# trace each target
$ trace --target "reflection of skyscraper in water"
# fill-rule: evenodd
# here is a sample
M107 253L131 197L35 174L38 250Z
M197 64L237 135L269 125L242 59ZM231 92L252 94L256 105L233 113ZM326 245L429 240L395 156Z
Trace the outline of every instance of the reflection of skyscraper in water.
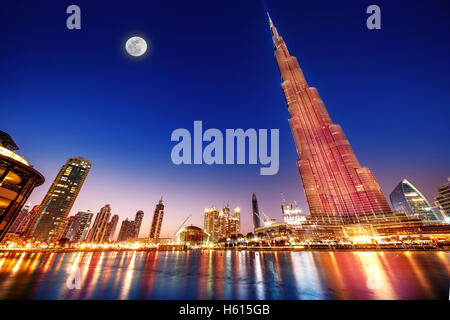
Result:
M252 198L252 209L253 225L253 229L255 232L255 229L261 227L261 219L260 219L258 203L255 193L253 193Z
M66 163L63 165L54 181L50 187L39 208L39 218L33 234L34 238L40 240L59 240L66 224L69 213L78 195L91 167L91 162L80 157L68 158Z
M156 242L159 238L163 219L164 213L164 206L163 202L161 198L156 206L154 213L150 230L149 238L154 241Z

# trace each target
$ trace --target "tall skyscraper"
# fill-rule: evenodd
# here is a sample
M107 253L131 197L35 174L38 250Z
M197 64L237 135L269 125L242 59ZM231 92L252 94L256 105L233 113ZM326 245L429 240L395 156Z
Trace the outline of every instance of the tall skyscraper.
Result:
M162 199L161 199L156 206L154 213L150 230L149 238L154 241L156 242L159 238L163 219L164 213L164 205Z
M26 226L26 222L30 212L31 206L30 204L26 204L20 211L19 213L12 224L9 230L9 232L18 233L20 234L24 232L24 226Z
M377 182L370 169L366 167L361 167L341 127L333 123L316 89L308 86L302 71L295 57L291 56L282 37L278 33L271 19L269 20L275 51L275 55L282 78L282 86L291 118L289 122L296 146L299 159L297 163L311 215L324 215L335 216L390 212L390 208Z
M134 237L135 232L134 221L130 220L129 221L127 217L126 219L122 221L121 227L119 233L117 241L122 242L126 241L130 239L133 239Z
M140 210L138 211L137 211L134 222L134 226L135 230L134 234L134 238L138 238L139 236L141 226L144 214L145 213L141 210Z
M73 224L70 232L68 236L69 239L74 242L79 242L84 241L85 238L88 232L91 222L94 213L88 210L89 211L79 211L75 216Z
M448 220L450 217L450 178L448 178L449 182L441 186L437 187L438 193L436 197L436 199L438 203L442 208Z
M403 179L395 188L390 195L390 199L392 206L395 211L401 211L405 213L410 216L416 216L420 218L423 222L427 222L440 221L440 216L433 209L431 205L422 193L415 187L406 179Z
M97 214L95 218L94 222L91 228L88 233L86 240L88 242L102 242L107 241L105 237L109 220L111 215L111 208L109 204L106 204Z
M18 147L13 140L7 133L0 131L0 242L4 239L10 228L33 190L37 186L42 185L44 181L44 177L37 171L22 157L16 154Z
M32 237L38 240L55 241L59 240L63 231L65 225L70 211L82 187L91 167L91 162L81 157L74 157L67 160L60 170L58 174L44 198L40 206L39 211L40 216Z
M37 224L38 219L40 215L39 212L39 205L34 205L29 214L29 220L25 228L25 230L23 234L26 238L30 237L34 231Z
M62 233L60 239L68 239L69 234L72 228L75 216L69 216L65 225Z
M210 207L212 208L205 208L204 215L204 229L210 236L210 241L214 242L219 240L221 236L222 232L220 223L219 214L220 214L218 209L214 206Z
M253 193L252 198L252 209L253 225L253 229L255 232L255 229L261 227L261 220L259 215L259 211L258 202L255 193Z
M112 241L114 236L115 231L118 223L119 217L117 214L112 216L110 223L109 221L108 224L107 229L105 237L105 241Z
M231 214L231 211L227 204L222 210L218 211L216 207L214 206L205 209L204 224L204 229L210 236L210 241L218 241L223 238L237 237L240 233L240 209L235 207L233 214Z
M232 215L231 214L227 217L228 231L227 236L232 237L230 236L234 236L237 238L240 233L240 208L235 208Z

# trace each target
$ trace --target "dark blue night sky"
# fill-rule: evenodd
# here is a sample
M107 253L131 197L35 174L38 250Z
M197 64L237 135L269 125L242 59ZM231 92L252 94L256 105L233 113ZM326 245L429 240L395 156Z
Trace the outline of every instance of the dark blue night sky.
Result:
M164 196L167 212L162 234L169 237L189 213L194 214L189 223L203 226L203 208L214 204L220 208L226 203L241 207L244 232L250 231L251 193L256 192L263 212L280 220L280 192L308 212L295 162L297 156L287 120L289 116L280 85L280 77L275 61L265 8L269 9L272 18L292 54L297 57L310 86L317 88L335 123L341 124L361 164L372 168L386 196L401 179L406 177L432 201L436 186L445 183L450 173L449 123L450 115L450 3L446 1L280 1L159 1L45 1L3 0L0 5L0 92L1 130L8 132L20 147L19 153L46 176L46 184L35 190L30 199L32 204L39 204L61 165L71 156L83 156L93 162L93 167L72 211L87 209L97 212L106 202L123 218L132 216L140 208L146 212L142 236L147 233L152 211L158 199ZM203 120L203 128L255 128L280 128L280 172L274 176L259 176L259 166L175 166L170 159L172 130L179 128L193 129L193 120ZM150 45L150 51L137 59L126 54L124 47L125 41L134 34L144 37ZM372 3L381 7L382 29L371 31L366 28L366 9ZM66 7L72 4L81 6L82 30L66 29Z

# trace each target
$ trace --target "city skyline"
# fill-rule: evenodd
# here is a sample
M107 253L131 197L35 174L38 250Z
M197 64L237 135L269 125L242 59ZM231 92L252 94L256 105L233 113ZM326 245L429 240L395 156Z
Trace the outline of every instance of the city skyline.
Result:
M250 5L236 15L242 25L244 16L251 10L259 14L253 14L243 29L224 19L231 9L226 9L212 29L216 32L222 22L233 36L238 29L245 34L234 39L224 35L226 46L209 40L217 52L221 50L232 58L227 66L248 76L250 71L256 72L267 82L268 102L254 96L266 88L261 82L255 81L258 91L245 86L242 91L227 83L223 91L235 89L237 92L214 108L227 122L223 126L209 114L204 103L198 109L194 105L201 81L195 78L191 87L180 90L196 89L190 95L189 107L193 116L186 114L183 105L177 105L176 111L189 118L186 122L178 120L154 127L160 134L146 142L148 135L138 138L148 127L152 119L174 115L170 112L139 109L138 100L132 99L131 109L140 115L150 117L150 122L128 121L125 128L136 125L136 132L123 132L111 133L114 139L120 133L125 135L117 141L125 144L125 152L118 150L117 146L106 142L111 136L96 132L90 144L85 143L92 133L88 127L86 133L78 132L74 144L65 144L61 137L44 130L37 136L13 120L2 128L12 135L20 147L19 153L46 177L46 183L33 191L28 203L39 204L61 165L68 157L80 155L92 161L93 166L84 186L70 214L89 209L96 213L107 203L111 204L112 214L119 214L121 221L126 217L132 218L136 210L152 213L154 204L163 194L166 208L161 236L171 236L188 213L194 215L189 223L201 227L203 210L214 203L220 206L226 202L240 207L244 232L251 232L251 196L254 191L258 196L260 211L281 221L280 194L284 193L289 202L297 201L304 213L308 210L295 166L296 156L294 144L287 121L288 115L279 85L280 81L273 57L266 15L260 7ZM318 87L332 118L343 126L362 163L372 168L386 197L401 179L407 178L433 202L437 186L445 183L449 171L447 150L436 150L440 145L432 139L447 141L448 133L438 127L448 113L440 106L449 99L443 91L446 79L436 87L431 87L439 74L424 68L416 71L432 83L424 83L422 90L439 96L441 100L432 102L427 109L434 113L432 134L428 123L421 123L421 129L411 133L417 146L408 141L400 131L408 131L421 118L410 114L401 116L407 118L401 130L396 130L398 113L412 110L420 112L421 97L409 98L411 81L407 81L408 73L401 77L394 72L388 73L393 79L382 78L375 69L364 65L373 61L374 55L369 52L352 60L352 54L344 46L353 42L344 38L342 45L332 45L344 51L322 52L325 40L334 34L329 30L325 30L324 39L315 39L306 32L318 33L310 18L304 16L298 21L289 15L289 6L272 3L269 7L278 27L301 62L306 76L311 84ZM273 178L259 177L256 166L222 168L198 167L176 167L170 163L170 131L178 127L187 127L195 117L205 117L213 127L280 127L280 173ZM154 63L165 62L173 53L161 37L165 35L154 30L154 25L146 20L141 29L150 34L154 51L138 63L125 58L119 51L113 53L113 59L122 61L118 68L132 68L131 74L121 69L119 73L110 72L120 77L138 74L139 81L154 74ZM387 98L372 97L372 92L387 88L376 81L386 80L396 84L402 79L405 83L394 96L391 92L387 103L389 108L380 104L376 110L383 114L396 105L399 111L394 110L388 123L376 116L364 121L346 101L347 96L338 90L343 87L334 80L337 75L362 91L353 104L363 103L369 109ZM101 102L104 95L95 95L90 99L75 100L97 110L92 117L97 120L106 118L118 132L119 105L115 103L111 113ZM256 48L250 48L245 58L257 53L262 57L255 60L265 68L257 69L255 63L245 67L242 63L235 65L237 54L226 47L236 47L244 37L249 37ZM232 103L240 99L239 108L251 102L247 110L253 115L258 110L276 119L272 122L257 116L254 120L243 114L239 120L220 112L220 107L236 113ZM360 86L354 78L364 76L352 70L352 77L344 78L345 68L338 66L340 59L351 61L368 73ZM153 81L148 85L136 85L136 89L127 86L119 97L122 105L127 105L128 95L140 89L150 90L150 85L165 90L165 84ZM370 50L375 50L382 40L363 32L356 39ZM101 48L121 48L122 28ZM152 214L147 214L142 222L141 237L149 232ZM386 125L391 132L380 140L369 133L385 129ZM42 101L50 101L55 107L42 108L43 116L51 114L58 102L47 97ZM37 116L30 108L29 103L19 99L14 106L31 111L31 116ZM187 186L178 186L182 180L196 179L197 184L194 190ZM11 105L12 101L8 93L1 93L0 102ZM231 179L212 191L214 180L222 180L225 176ZM187 34L183 34L172 40L179 44L186 44ZM149 168L148 155L161 154ZM390 65L385 61L376 65L385 73ZM88 97L90 89L79 85L79 90ZM186 68L199 67L199 62L193 59ZM320 13L313 5L308 9L312 16ZM63 48L68 50L82 40L73 39L74 43ZM54 89L61 95L67 87L60 86ZM389 41L396 40L395 34L387 32ZM31 96L33 101L42 96L33 91ZM427 157L417 151L425 146ZM448 68L448 62L441 61L441 68ZM224 69L220 68L221 75L231 76ZM36 145L36 137L47 143ZM113 176L124 182L115 185ZM307 32L299 26L310 24ZM371 97L375 102L364 100L364 95ZM245 98L245 90L249 90L251 98ZM207 37L201 33L194 41ZM155 103L167 106L160 98ZM302 40L306 35L308 43L307 47ZM172 29L166 28L166 32L172 36ZM78 60L69 54L76 66ZM153 75L157 76L164 70L159 70ZM149 97L141 93L139 99ZM433 42L436 48L444 46ZM5 75L11 70L5 66ZM139 167L140 171L133 170L132 166ZM398 47L394 54L402 53ZM329 59L326 63L318 57ZM401 105L397 101L409 101ZM179 76L174 69L168 70ZM49 83L55 79L45 78ZM302 15L301 10L292 10ZM222 94L216 89L213 94ZM401 147L392 147L404 142ZM387 23L393 23L387 16Z

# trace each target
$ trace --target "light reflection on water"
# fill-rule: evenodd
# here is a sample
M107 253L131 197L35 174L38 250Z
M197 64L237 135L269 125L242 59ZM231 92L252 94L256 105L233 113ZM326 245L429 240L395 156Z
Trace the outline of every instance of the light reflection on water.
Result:
M48 253L0 253L0 299L449 299L450 253L444 252L299 252L285 252L221 251L206 250L181 252L106 252ZM68 276L77 270L80 276L80 289L70 289L66 284Z

